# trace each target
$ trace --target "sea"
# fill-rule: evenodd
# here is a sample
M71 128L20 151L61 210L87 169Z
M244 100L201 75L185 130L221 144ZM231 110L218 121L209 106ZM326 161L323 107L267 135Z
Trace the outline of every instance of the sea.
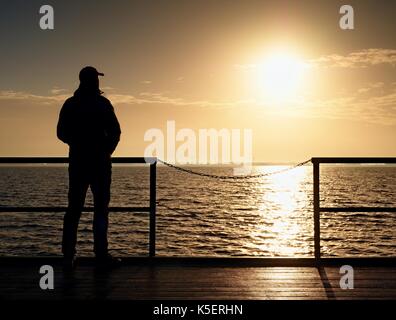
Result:
M313 199L312 166L308 165L280 173L276 173L288 167L281 165L254 165L252 174L274 173L260 178L228 181L186 173L161 165L157 165L157 241L156 255L161 256L234 256L274 257L312 257L314 252L313 233ZM388 212L353 213L349 212L329 213L322 212L320 217L321 231L321 250L324 257L396 256L396 214ZM322 207L396 207L396 167L384 165L322 165L320 175L320 198ZM68 174L67 165L0 165L0 206L67 206ZM61 242L63 213L18 213L0 212L0 256L61 256ZM149 213L120 213L110 212L109 245L113 255L128 256L148 256ZM138 206L147 207L149 203L149 166L113 164L111 206ZM80 220L77 251L80 256L93 256L92 213L83 213ZM201 173L217 175L233 175L233 168L229 166L191 166L186 168ZM87 191L86 206L93 206L92 193Z

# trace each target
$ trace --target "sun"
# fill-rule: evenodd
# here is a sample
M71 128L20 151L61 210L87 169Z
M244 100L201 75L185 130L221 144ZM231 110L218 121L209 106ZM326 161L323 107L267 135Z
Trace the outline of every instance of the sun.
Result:
M285 101L298 96L305 80L305 74L309 66L299 57L286 52L273 52L265 57L260 63L256 65L256 86L260 93L260 95L272 101Z

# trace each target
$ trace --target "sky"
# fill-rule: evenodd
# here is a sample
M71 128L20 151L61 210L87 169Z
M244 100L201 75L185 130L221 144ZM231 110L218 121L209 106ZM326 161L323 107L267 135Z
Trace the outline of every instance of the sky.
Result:
M375 0L347 1L354 9L354 30L343 30L339 27L340 7L346 2L337 0L295 1L236 0L232 1L120 1L41 1L1 0L0 23L1 50L0 55L0 156L67 156L67 146L56 139L56 125L60 109L66 98L72 95L78 84L78 72L83 66L92 65L105 74L101 81L101 88L112 102L122 127L122 137L114 156L142 156L149 143L143 139L149 129L159 128L166 134L166 121L175 121L176 129L191 128L195 133L200 129L252 129L253 160L257 162L299 162L315 156L396 156L396 74L395 1ZM39 26L39 7L44 4L52 5L55 13L55 30L41 30Z

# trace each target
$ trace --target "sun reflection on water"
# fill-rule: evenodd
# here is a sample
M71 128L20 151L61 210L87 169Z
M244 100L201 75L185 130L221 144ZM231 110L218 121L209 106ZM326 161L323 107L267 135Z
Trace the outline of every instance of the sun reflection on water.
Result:
M288 172L267 177L255 185L255 191L261 195L258 208L260 220L251 232L250 235L252 242L250 247L254 248L258 255L264 255L268 253L274 256L294 256L299 254L302 250L301 246L308 246L297 241L301 232L310 226L305 217L300 214L309 202L307 193L303 191L303 185L308 182L308 170L304 166ZM271 170L278 170L283 167L272 167Z

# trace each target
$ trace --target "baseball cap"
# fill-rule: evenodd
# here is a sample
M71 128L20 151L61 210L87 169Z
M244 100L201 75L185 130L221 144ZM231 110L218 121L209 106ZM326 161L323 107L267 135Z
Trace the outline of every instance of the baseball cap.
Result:
M97 69L91 66L85 66L79 73L79 77L80 81L82 81L86 79L91 79L92 77L103 76L104 76L104 73L98 72Z

